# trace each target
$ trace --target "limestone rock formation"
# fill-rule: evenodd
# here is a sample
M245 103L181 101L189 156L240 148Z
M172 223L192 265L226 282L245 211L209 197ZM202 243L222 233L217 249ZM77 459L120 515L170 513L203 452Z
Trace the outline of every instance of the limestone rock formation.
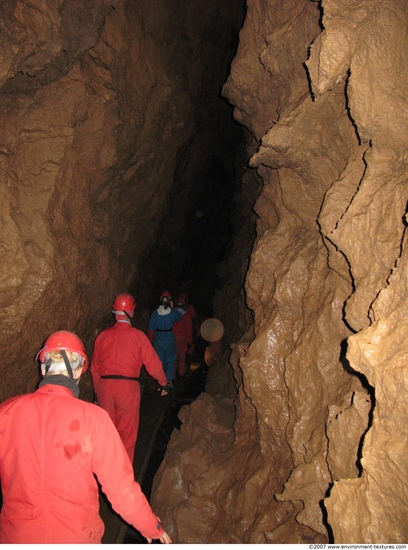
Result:
M95 335L110 322L112 298L120 291L133 291L138 305L136 322L143 324L162 287L181 285L184 267L200 262L196 285L225 327L221 357L209 369L206 392L180 412L181 429L174 432L152 488L152 505L176 543L406 543L408 538L406 431L408 382L407 307L408 300L407 221L408 79L407 75L408 5L405 0L188 0L43 0L3 0L0 22L0 175L0 237L1 369L0 400L34 389L39 379L35 355L48 335L58 329L73 330L81 336L90 355ZM213 252L206 239L196 243L192 234L203 221L206 232L217 222L222 230ZM81 381L81 399L92 399L89 375ZM230 240L228 207L232 205L231 221L236 231ZM220 252L228 252L216 274Z
M408 6L403 0L353 2L338 0L277 2L247 1L247 14L224 93L235 107L234 117L248 129L250 164L264 184L254 207L259 216L257 234L245 280L246 302L254 314L253 324L232 349L230 360L238 392L229 399L236 411L235 422L225 436L228 445L223 454L195 439L201 400L193 404L179 433L174 433L167 454L155 480L154 502L171 527L178 542L194 542L205 534L207 542L272 542L402 543L407 541L407 406L407 289L406 236L407 174L406 169L408 96L406 70ZM211 378L226 371L224 363L214 368L207 389L206 404L221 416L225 402ZM233 326L235 313L220 291L218 315ZM198 462L206 467L185 478L182 471L194 467L194 450L198 445L204 453ZM181 491L161 507L161 495L178 481ZM198 500L205 533L194 533ZM206 416L203 431L213 421ZM174 452L183 449L178 463Z

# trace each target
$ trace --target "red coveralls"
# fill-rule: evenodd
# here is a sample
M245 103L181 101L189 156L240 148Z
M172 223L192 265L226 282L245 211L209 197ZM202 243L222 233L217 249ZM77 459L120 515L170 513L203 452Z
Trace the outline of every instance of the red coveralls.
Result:
M11 398L0 405L0 476L3 495L3 504L0 516L0 543L6 544L19 543L43 544L52 543L101 543L104 525L99 514L99 494L95 474L114 509L127 522L137 529L147 538L158 538L164 534L157 517L153 512L139 485L134 479L133 469L117 431L105 410L90 403L75 398L69 388L51 384L46 384L33 393Z
M192 321L190 316L186 313L184 313L182 319L173 324L172 330L176 338L177 346L176 366L178 374L182 376L186 373L186 357L187 347L192 344Z
M131 326L129 322L117 321L113 326L101 332L96 339L93 352L91 366L91 372L94 390L97 395L99 405L108 412L120 435L132 463L135 449L139 424L140 392L139 384L136 380L116 379L105 379L101 376L117 375L138 378L143 365L151 376L156 379L161 386L166 386L167 380L162 368L162 363L146 335L141 331Z
M198 334L198 330L196 326L196 320L197 316L196 311L193 305L188 303L187 307L186 314L190 316L192 322L193 330L193 336L194 340L196 338ZM192 356L194 352L195 346L195 344L192 339L191 344L188 345L187 350L188 354Z

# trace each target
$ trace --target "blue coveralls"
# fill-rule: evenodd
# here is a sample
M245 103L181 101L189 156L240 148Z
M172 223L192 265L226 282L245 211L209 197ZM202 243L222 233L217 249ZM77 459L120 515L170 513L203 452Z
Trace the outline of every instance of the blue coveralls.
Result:
M152 312L149 323L149 337L157 354L162 362L163 367L168 383L172 383L174 367L176 360L177 345L175 336L172 330L173 324L182 319L182 314L176 310L172 310L169 306L166 310L162 305Z

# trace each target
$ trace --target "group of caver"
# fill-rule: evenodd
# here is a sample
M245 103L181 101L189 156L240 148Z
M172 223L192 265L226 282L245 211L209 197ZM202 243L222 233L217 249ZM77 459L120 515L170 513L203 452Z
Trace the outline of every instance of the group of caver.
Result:
M38 544L57 543L101 543L105 527L99 513L99 484L116 512L127 522L141 532L148 542L157 539L164 543L171 543L170 536L164 531L159 518L154 514L138 483L134 479L133 460L139 422L140 390L138 382L142 367L158 382L163 397L171 390L174 373L185 374L186 356L192 345L192 319L188 312L187 296L183 295L173 304L170 293L165 290L160 297L160 305L150 316L148 335L132 326L131 321L136 307L133 297L128 293L118 295L113 303L114 325L102 331L95 340L90 369L96 400L99 406L79 399L79 379L88 367L88 360L82 340L74 333L63 330L51 334L37 355L41 364L42 379L35 392L10 398L0 405L0 476L2 499L0 518L0 543Z
M164 371L167 379L167 390L173 387L172 381L175 377L184 375L186 371L186 365L190 362L193 349L193 324L196 318L196 312L194 306L188 303L188 297L186 293L182 293L176 301L173 309L173 303L171 295L169 291L163 291L160 297L160 305L151 315L149 323L148 333L148 337L162 362Z

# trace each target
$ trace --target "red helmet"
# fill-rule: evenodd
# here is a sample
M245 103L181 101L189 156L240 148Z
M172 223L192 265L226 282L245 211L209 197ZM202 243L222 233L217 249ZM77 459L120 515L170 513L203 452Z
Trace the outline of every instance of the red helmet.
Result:
M176 307L182 306L185 310L186 305L186 301L183 295L183 294L179 296L175 303Z
M41 363L45 363L45 354L55 351L65 350L66 351L76 352L83 357L84 363L82 373L86 372L88 365L88 359L81 339L73 333L69 331L61 330L63 331L58 331L50 335L45 342L44 347L38 352L37 357L39 356Z
M127 293L123 293L118 295L115 299L113 303L112 308L114 311L118 311L129 312L134 310L135 308L135 302L133 296Z
M162 292L160 298L166 297L170 299L171 299L171 293L168 291L166 290Z
M186 292L182 292L184 293L181 293L179 297L179 301L184 301L186 304L188 301L188 294Z

